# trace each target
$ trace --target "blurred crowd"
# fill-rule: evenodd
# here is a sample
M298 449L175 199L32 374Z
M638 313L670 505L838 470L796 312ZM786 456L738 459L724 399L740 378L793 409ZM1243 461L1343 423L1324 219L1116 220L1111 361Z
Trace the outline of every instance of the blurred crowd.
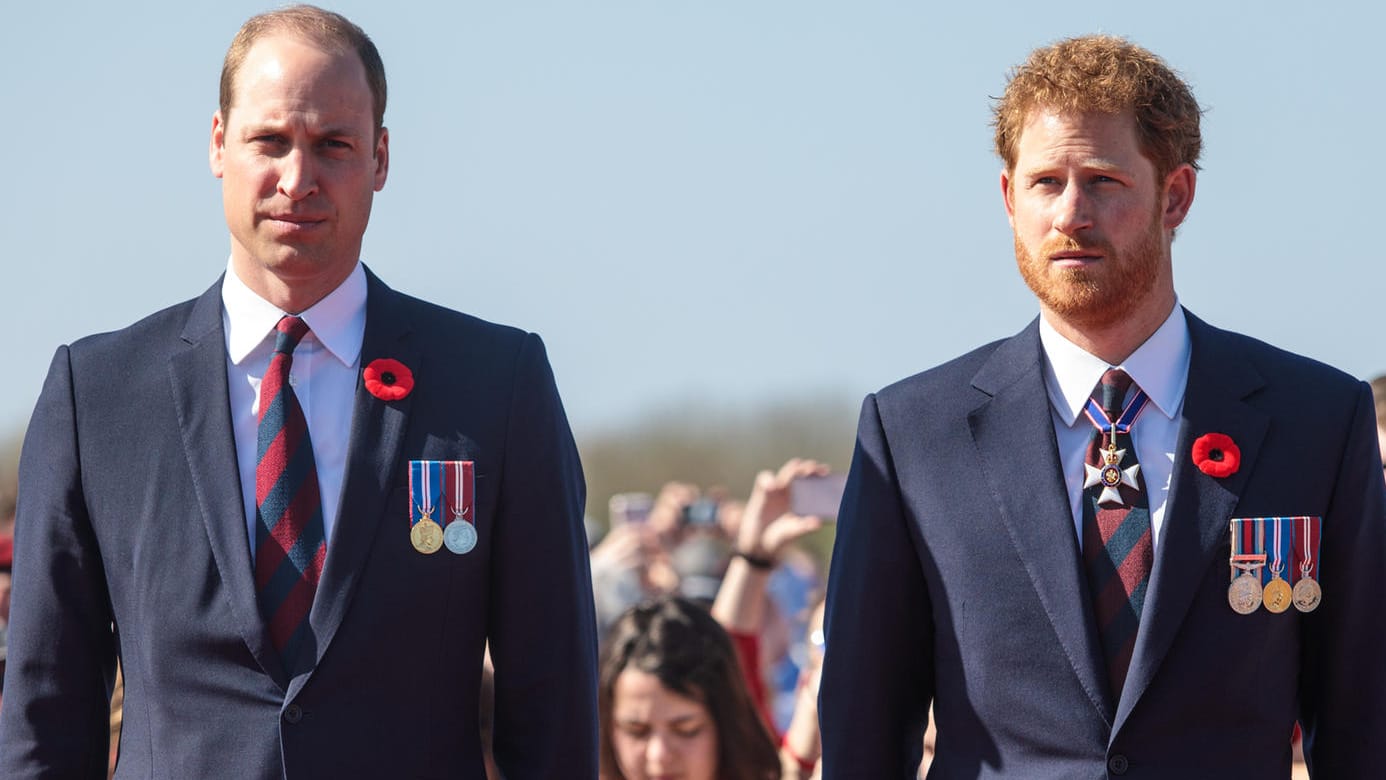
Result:
M655 494L623 493L609 498L607 523L589 522L592 579L600 633L599 704L602 780L640 780L666 776L728 780L818 778L820 748L816 707L820 666L826 643L821 624L826 580L824 552L804 544L810 535L834 521L845 476L814 460L794 458L776 470L757 473L745 498L724 489L671 481ZM17 482L15 463L11 457L0 466L0 672L5 658ZM1382 456L1386 461L1386 375L1372 380ZM112 768L121 725L120 687L118 681L112 711ZM931 724L925 740L921 778L931 764L934 732ZM487 728L489 701L483 694L483 732ZM1308 777L1302 763L1295 763L1295 777ZM491 778L501 777L491 764Z
M801 542L835 517L845 478L819 462L795 458L775 470L755 474L747 497L679 482L668 483L656 494L618 494L610 499L608 528L590 553L598 619L604 637L599 670L602 773L611 780L638 780L664 776L745 779L817 777L820 751L816 703L820 664L825 645L821 624L826 577L824 562Z

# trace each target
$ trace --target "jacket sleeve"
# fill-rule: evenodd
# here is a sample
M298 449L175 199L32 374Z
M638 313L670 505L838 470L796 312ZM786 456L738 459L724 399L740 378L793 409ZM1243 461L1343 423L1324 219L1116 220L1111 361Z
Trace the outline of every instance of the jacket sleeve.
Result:
M823 746L823 777L832 780L847 778L915 778L919 766L933 687L932 619L928 592L901 498L901 493L875 396L868 396L862 408L854 456L840 512L830 571L825 618L825 652L819 707Z
M64 346L55 356L27 432L20 465L11 609L3 705L0 709L0 778L104 778L108 772L109 702L114 675L115 647L105 573L83 492L70 354Z
M1301 721L1304 729L1306 761L1313 777L1372 777L1381 774L1380 757L1370 746L1386 745L1386 621L1382 620L1381 576L1386 572L1386 490L1376 432L1373 400L1368 387L1362 384L1338 469L1335 492L1322 524L1319 577L1323 592L1322 603L1302 621L1303 653L1300 680Z
M585 486L579 458L541 340L532 333L525 338L518 361L511 404L493 543L492 584L488 634L495 675L494 757L505 776L514 780L557 777L595 778L597 774L596 635L592 588L584 526Z

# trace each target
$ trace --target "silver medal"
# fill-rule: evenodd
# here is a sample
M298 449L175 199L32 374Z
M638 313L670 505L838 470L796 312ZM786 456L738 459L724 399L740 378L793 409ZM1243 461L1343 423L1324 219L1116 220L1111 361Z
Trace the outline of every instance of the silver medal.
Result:
M473 524L457 517L444 528L444 543L451 552L461 555L470 552L475 546L477 542L477 533Z

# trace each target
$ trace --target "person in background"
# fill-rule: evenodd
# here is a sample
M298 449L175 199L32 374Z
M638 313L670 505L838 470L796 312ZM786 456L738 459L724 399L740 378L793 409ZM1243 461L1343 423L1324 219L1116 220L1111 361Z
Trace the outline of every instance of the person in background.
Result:
M700 606L680 596L664 596L632 608L619 618L605 642L599 665L599 704L601 775L604 780L650 780L674 776L684 780L770 780L779 776L779 763L773 738L750 698L736 654L724 629Z
M675 592L680 588L680 578L671 556L682 534L680 520L686 510L700 495L698 488L688 483L672 481L663 486L655 498L643 493L619 494L610 498L609 530L590 551L591 570L599 635L605 637L617 618L632 606L663 594Z
M7 663L8 629L12 583L13 539L11 535L0 535L0 680L3 677ZM0 704L3 704L3 685L0 685Z
M793 713L788 727L780 740L781 780L808 780L821 776L821 737L819 729L817 701L820 688L822 652L825 646L822 627L823 607L822 602L813 609L809 622L809 648L807 662L801 672Z
M6 666L12 582L13 537L18 481L17 446L11 447L7 442L4 450L0 452L0 702L3 702L3 679Z
M1374 396L1379 448L1382 460L1386 462L1386 375L1381 375L1371 380L1370 384ZM1386 467L1383 467L1383 474L1386 475Z
M755 478L751 494L741 514L732 546L732 556L711 608L711 614L726 630L736 644L753 699L768 725L773 728L765 679L765 656L761 642L776 612L767 593L768 583L783 554L793 542L821 527L822 519L815 516L799 516L791 511L790 491L793 482L800 477L828 474L828 467L815 461L795 458L788 461L776 472L760 471Z

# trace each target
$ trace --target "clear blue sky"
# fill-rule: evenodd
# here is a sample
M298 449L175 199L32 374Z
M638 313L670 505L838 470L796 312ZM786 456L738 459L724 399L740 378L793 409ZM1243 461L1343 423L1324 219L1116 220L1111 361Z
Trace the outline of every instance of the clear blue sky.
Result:
M382 50L390 81L391 171L365 240L364 260L396 288L544 335L574 427L581 436L690 399L741 406L822 393L853 398L1026 325L1037 309L1016 273L990 145L989 100L1031 47L1092 30L1125 35L1161 54L1186 76L1206 109L1204 165L1192 214L1175 243L1175 279L1184 304L1211 322L1255 335L1366 377L1386 370L1381 299L1386 288L1377 138L1386 121L1379 55L1386 14L1381 3L985 3L737 1L413 2L332 4L364 27ZM225 266L228 250L218 183L207 170L206 149L222 53L241 21L268 4L138 2L8 3L0 29L0 138L7 184L0 191L0 319L8 377L0 388L0 431L25 423L56 344L124 324L205 290Z

